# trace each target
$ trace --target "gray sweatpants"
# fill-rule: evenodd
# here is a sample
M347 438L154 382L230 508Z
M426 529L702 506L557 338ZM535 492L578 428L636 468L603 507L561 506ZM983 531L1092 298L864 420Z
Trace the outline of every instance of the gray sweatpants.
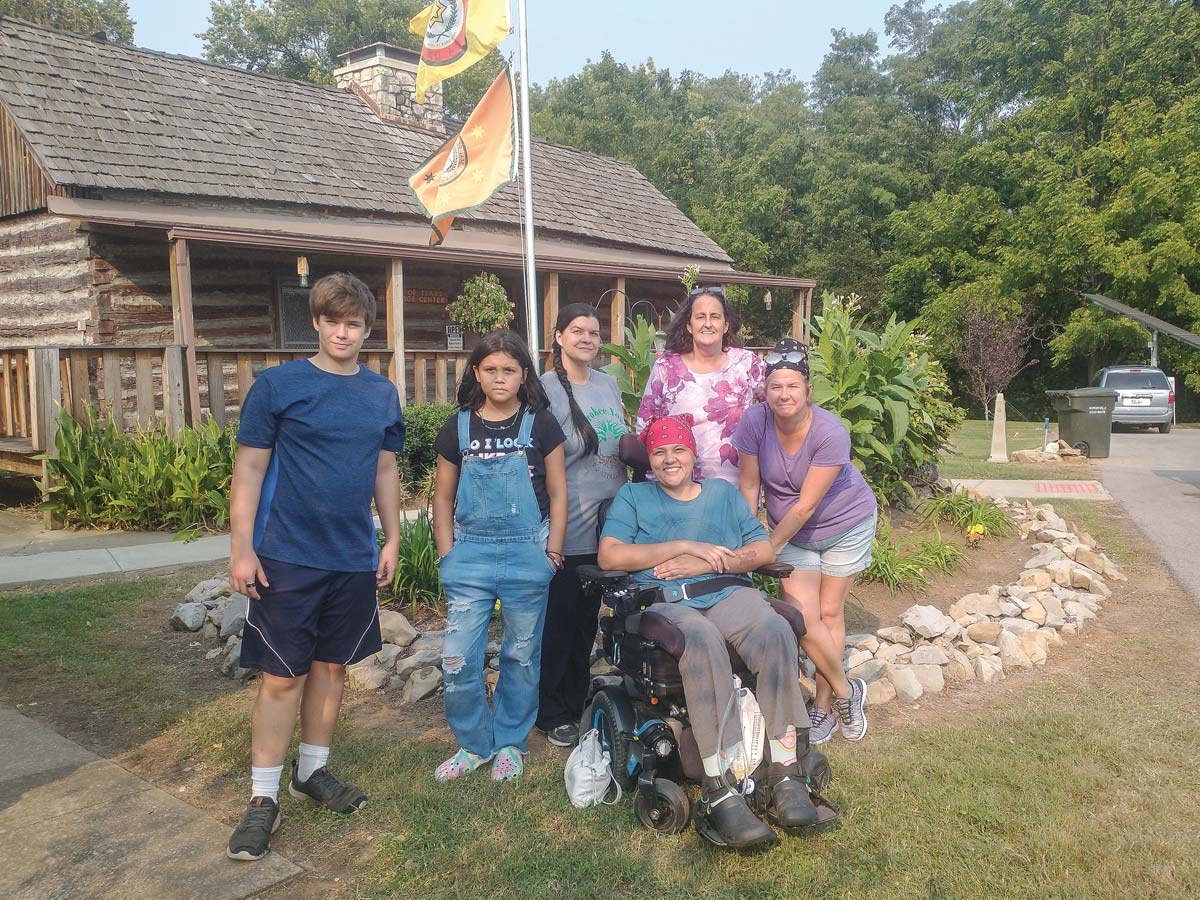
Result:
M726 642L735 648L757 680L755 693L765 721L767 738L780 738L789 726L808 729L810 722L798 681L798 650L794 632L786 621L771 608L755 588L739 588L707 610L670 603L655 604L652 611L675 624L686 637L685 650L679 662L690 722L702 758L717 754L720 720L728 707L734 684ZM722 740L727 751L741 740L740 722L735 708L730 711Z

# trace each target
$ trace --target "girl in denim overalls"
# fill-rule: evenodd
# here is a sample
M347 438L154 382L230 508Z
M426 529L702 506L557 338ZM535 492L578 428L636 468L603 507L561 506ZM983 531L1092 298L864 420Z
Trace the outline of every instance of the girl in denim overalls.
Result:
M454 780L492 761L491 778L500 782L522 774L528 734L534 723L538 706L541 642L549 581L562 565L567 510L563 433L552 415L529 353L520 337L507 330L485 335L470 358L457 395L460 410L445 423L434 444L438 454L433 506L435 539L441 562L441 579L448 603L443 659L446 717L461 747L434 772L438 781ZM499 679L490 709L485 692L484 669L490 619L497 598L503 630Z

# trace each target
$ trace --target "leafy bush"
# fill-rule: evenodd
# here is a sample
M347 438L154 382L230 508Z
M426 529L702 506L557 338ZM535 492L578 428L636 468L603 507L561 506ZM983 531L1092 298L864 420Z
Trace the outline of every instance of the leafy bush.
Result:
M400 603L408 603L415 607L425 607L440 614L445 609L444 596L441 586L437 551L432 529L431 518L426 510L420 510L413 521L402 522L397 568L390 590L390 599Z
M966 559L965 551L955 544L943 540L937 535L919 541L915 547L901 545L893 540L890 525L886 519L882 519L872 549L872 563L859 577L862 581L883 583L894 594L902 590L915 592L929 588L931 573L952 574Z
M931 465L965 414L951 404L944 371L925 351L923 338L914 334L914 323L899 322L893 315L881 333L868 331L853 316L855 296L845 300L824 294L824 315L815 317L816 340L810 351L814 403L839 415L851 434L852 461L864 474L876 493L892 503L905 498L916 501L916 493L911 483L920 468Z
M1013 525L1005 513L991 499L973 497L960 487L949 493L929 498L922 502L920 509L921 519L926 522L950 522L965 532L982 535L989 533L1004 536L1012 533Z
M220 529L228 523L228 497L236 446L235 427L223 430L211 421L196 429L186 428L174 440L159 428L125 435L111 422L101 427L90 412L88 424L82 426L65 410L61 412L56 444L57 456L47 458L53 486L42 508L51 510L69 524L127 529Z
M405 407L404 412L406 431L403 453L398 454L399 469L403 483L412 489L423 484L429 472L436 468L436 452L433 445L436 435L449 416L457 411L457 405L452 403L425 403Z
M631 426L635 420L649 374L657 358L655 343L658 333L654 325L642 316L637 316L632 327L625 328L626 345L606 343L601 348L602 352L614 355L618 359L602 368L616 380L620 388L625 412Z
M496 275L482 272L464 283L458 297L445 307L450 319L479 334L484 334L507 326L515 316L515 304L508 299L506 292Z

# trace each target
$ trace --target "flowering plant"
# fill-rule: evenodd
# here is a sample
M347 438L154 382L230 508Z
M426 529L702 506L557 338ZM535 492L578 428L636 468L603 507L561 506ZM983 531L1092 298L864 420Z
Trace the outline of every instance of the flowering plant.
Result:
M450 318L473 332L481 334L506 327L515 317L515 304L508 299L506 292L496 275L482 272L464 283L458 297L446 307Z

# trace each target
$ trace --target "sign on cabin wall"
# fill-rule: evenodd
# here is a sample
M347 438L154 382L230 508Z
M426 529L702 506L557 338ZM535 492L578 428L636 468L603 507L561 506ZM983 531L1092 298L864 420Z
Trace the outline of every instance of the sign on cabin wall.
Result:
M446 349L449 351L463 351L463 335L461 325L454 323L449 323L445 325L446 331Z

